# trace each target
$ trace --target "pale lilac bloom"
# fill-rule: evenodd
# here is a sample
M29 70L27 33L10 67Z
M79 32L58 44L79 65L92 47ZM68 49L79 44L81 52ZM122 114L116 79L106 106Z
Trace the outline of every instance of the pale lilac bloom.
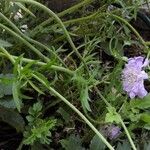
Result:
M108 138L112 140L115 139L122 133L120 127L116 126L112 124L108 124L110 125L105 125L101 128L101 132Z
M107 128L107 137L109 137L109 139L112 139L110 140L115 139L121 134L121 131L119 130L121 130L118 126L112 125L108 127Z
M143 70L149 63L148 59L145 59L144 61L144 57L140 56L132 58L130 58L128 59L128 63L126 64L124 69L123 70L122 74L123 84L123 90L127 92L127 93L131 99L135 97L136 96L140 97L141 98L142 98L147 95L147 92L144 87L144 80L147 79L148 79L148 74Z

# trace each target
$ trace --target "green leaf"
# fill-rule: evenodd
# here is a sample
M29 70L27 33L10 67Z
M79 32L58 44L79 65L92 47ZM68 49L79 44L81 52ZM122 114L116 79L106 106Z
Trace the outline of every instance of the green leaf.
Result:
M80 98L83 108L89 110L87 111L91 111L91 109L89 103L90 98L89 97L88 90L88 86L86 86L82 88L80 92Z
M37 79L42 81L45 85L45 86L49 87L50 84L46 77L42 74L38 72L34 72L34 73L33 77Z
M144 150L150 150L150 142L148 143L144 143Z
M144 129L145 129L150 131L150 124L146 124L145 126L144 124Z
M129 142L125 141L124 140L122 144L120 143L118 143L117 148L116 150L131 150L131 146L130 146Z
M7 96L3 97L4 98L0 99L0 105L7 108L15 109L16 107L16 106L12 97L5 97Z
M150 114L146 113L143 113L140 118L141 120L149 124L150 124Z
M39 102L33 105L33 111L38 112L40 112L42 109L42 104Z
M8 42L1 39L0 40L0 47L11 47L12 45L12 44Z
M12 92L13 90L13 98L16 105L16 107L20 113L22 104L20 97L19 99L19 83L17 81L13 83Z
M51 141L50 136L51 138L51 134L50 130L52 130L56 124L56 119L50 120L52 119L46 120L39 119L34 123L36 124L32 125L30 131L28 128L28 130L24 132L24 138L25 136L23 143L27 145L31 145L35 143L36 142L40 142L42 144L49 144Z
M43 95L45 95L44 92L42 92L35 84L34 85L32 81L28 80L28 82L32 87L34 90L35 90L39 93Z
M149 94L142 99L135 99L131 101L130 102L130 106L133 108L145 109L150 108L150 94Z
M100 140L98 136L96 134L91 141L90 146L90 150L105 150L106 145L101 141Z
M14 78L13 79L13 74L0 74L0 97L3 97L5 95L12 95L12 85Z
M108 111L109 111L106 115L105 120L107 123L111 123L116 122L117 124L120 123L120 117L117 113L116 115L116 111L115 108L111 107L107 107Z
M79 136L71 135L68 139L64 139L60 141L60 142L62 146L65 150L84 150L84 148L82 146L81 140Z
M12 126L19 132L23 132L24 130L25 123L21 115L18 113L10 109L6 108L0 106L0 118L2 121L7 123Z
M70 121L70 117L69 113L67 113L61 106L57 111L63 118L66 122L69 122Z

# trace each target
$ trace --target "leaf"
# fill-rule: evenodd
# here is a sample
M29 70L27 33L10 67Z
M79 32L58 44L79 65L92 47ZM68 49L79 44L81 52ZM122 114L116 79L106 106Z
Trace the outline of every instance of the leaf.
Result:
M34 72L33 77L37 79L38 80L42 81L42 83L44 83L46 87L49 87L49 83L50 84L46 77L42 74L38 72Z
M117 113L116 115L116 111L115 108L111 107L107 107L108 111L109 111L106 115L105 120L107 123L111 123L116 122L117 124L120 123L120 117Z
M33 82L28 80L28 82L32 87L32 88L38 92L39 93L43 95L46 95L34 84L33 83Z
M13 74L0 74L0 97L3 97L5 95L12 95L12 88L13 78Z
M150 114L147 113L143 113L140 118L141 120L145 122L150 124Z
M144 124L144 129L145 129L150 131L150 124L146 124L145 126Z
M12 44L8 42L1 39L0 40L0 47L11 47L12 45Z
M39 102L38 102L34 104L33 107L33 111L38 112L40 112L42 109L42 104Z
M148 143L144 143L144 150L150 150L150 142Z
M145 109L150 108L150 94L149 94L142 99L135 99L131 101L130 102L130 106L133 108Z
M129 142L125 141L124 140L122 144L120 143L118 143L117 148L116 150L131 150L131 146L130 146Z
M13 90L13 98L16 105L16 107L20 113L21 110L21 107L22 103L20 98L19 97L19 83L17 81L13 83L12 92Z
M82 146L81 140L79 136L71 135L68 139L64 139L60 141L60 142L62 146L65 150L84 150L84 148Z
M91 141L90 146L90 150L105 150L106 145L101 141L97 135L95 135Z
M0 117L2 121L7 123L15 128L17 128L15 129L19 132L23 132L24 130L25 123L21 115L18 113L10 109L6 108L0 106Z
M7 97L5 96L4 98L0 99L0 105L7 108L15 109L16 107L16 106L12 97Z
M63 118L66 122L69 122L70 121L70 117L69 113L67 113L61 106L57 111Z
M46 120L38 119L38 120L32 127L31 125L31 130L29 131L30 130L25 131L24 135L25 137L23 143L27 145L31 145L35 143L36 142L40 142L42 144L49 144L51 141L51 139L50 139L52 135L51 134L50 130L51 130L55 127L56 123L56 119L50 120L52 119Z
M87 111L91 111L91 109L89 103L90 98L89 97L88 90L88 86L84 87L83 86L80 92L80 98L83 108L89 110Z

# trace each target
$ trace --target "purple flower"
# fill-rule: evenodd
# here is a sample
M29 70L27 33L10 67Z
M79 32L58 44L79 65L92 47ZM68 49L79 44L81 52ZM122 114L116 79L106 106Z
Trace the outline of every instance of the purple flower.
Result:
M116 139L121 133L120 129L121 130L118 126L112 125L110 125L105 128L105 133L108 138L112 140L112 139Z
M148 74L143 70L144 66L145 68L149 63L148 59L145 59L144 61L144 57L140 56L138 57L130 58L128 59L128 63L126 64L124 69L123 70L122 74L123 84L123 90L127 92L127 93L131 99L135 97L136 96L140 97L141 98L142 98L147 95L147 92L144 87L144 79L148 79Z

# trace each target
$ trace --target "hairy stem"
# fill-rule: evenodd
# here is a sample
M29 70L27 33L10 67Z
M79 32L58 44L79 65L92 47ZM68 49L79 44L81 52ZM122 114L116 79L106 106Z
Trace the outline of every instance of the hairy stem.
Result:
M61 17L67 14L69 14L80 8L89 4L93 2L93 0L85 0L81 2L63 11L57 14L58 17ZM34 28L34 30L32 30L31 34L32 34L38 30L42 27L43 27L48 24L52 22L53 20L53 18L49 18L49 19L43 22Z
M0 53L1 56L4 56L11 60L12 63L14 63L17 58L18 60L18 56L16 56L9 54L5 48L0 47L0 51L4 52L2 53ZM54 70L63 72L73 76L74 72L75 71L72 71L66 68L54 65L51 65L50 68ZM22 58L22 61L26 63L30 63L36 61L37 61L36 65L42 66L46 66L48 64L46 63L35 60L26 58Z
M32 39L21 32L16 25L12 22L5 16L0 12L0 17L6 21L17 33L18 31L18 35L19 34L24 38L30 42L36 45L41 47L42 48L43 48L49 52L49 53L54 55L66 68L65 62L64 64L63 60L61 60L61 58L54 52L52 51L54 50L52 50L43 44L37 41Z
M36 75L34 74L32 74L35 79L36 79L41 83L47 88L56 96L59 98L65 103L75 112L82 118L85 122L97 135L106 145L110 150L114 150L114 149L109 143L103 136L93 125L79 110L66 99L54 89L48 85L40 78ZM10 59L13 64L15 63L15 59L7 52L7 50L1 47L0 50Z
M49 58L48 58L45 56L37 49L33 46L27 41L24 39L19 35L4 25L0 23L0 27L3 29L4 29L9 33L18 39L33 51L41 58L46 62L49 62Z
M45 6L40 3L37 2L32 0L12 0L16 2L21 2L33 4L37 6L42 9L55 19L59 24L61 28L62 28L67 39L74 52L75 52L78 57L83 63L87 71L90 72L87 70L89 70L84 60L81 55L78 51L73 42L65 26L61 20L55 13Z
M123 121L121 118L121 117L116 111L116 114L120 120L120 122L125 131L126 134L131 145L133 149L133 150L137 150L133 141L130 134L129 134L128 130ZM100 97L105 103L108 107L113 108L110 103L106 100L96 86L95 89L96 91Z
M76 112L85 122L95 133L106 145L110 150L114 150L114 149L103 136L93 125L79 110L66 99L54 89L52 87L48 86L47 85L46 83L37 76L34 74L33 75L34 79L35 78L41 83L45 86L54 94L58 97L65 103L73 110L75 111L73 112Z

